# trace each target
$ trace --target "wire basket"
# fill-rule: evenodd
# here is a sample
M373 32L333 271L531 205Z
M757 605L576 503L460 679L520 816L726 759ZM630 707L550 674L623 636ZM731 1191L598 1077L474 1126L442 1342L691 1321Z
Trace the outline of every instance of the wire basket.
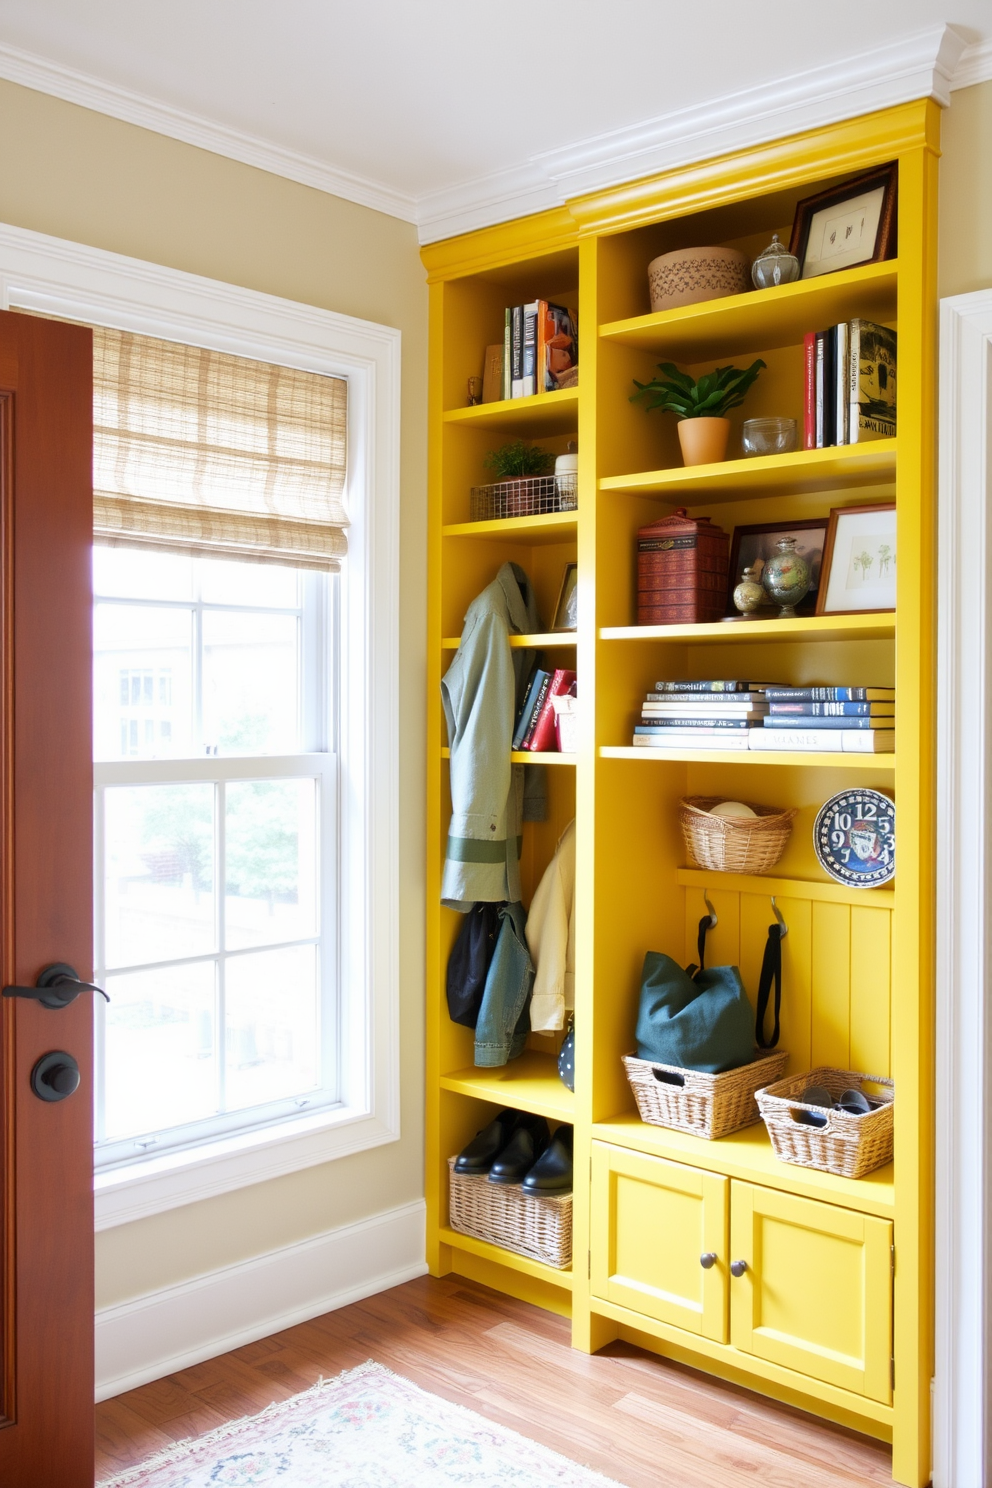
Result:
M776 1156L782 1161L850 1178L860 1178L893 1160L894 1084L890 1079L829 1067L818 1067L804 1074L789 1077L758 1092L757 1099ZM802 1098L804 1091L814 1085L823 1086L835 1100L851 1087L861 1090L876 1108L860 1116L805 1103ZM823 1126L805 1124L810 1117Z
M751 1062L732 1070L714 1074L642 1060L633 1055L623 1056L623 1062L642 1122L671 1128L709 1139L720 1138L759 1122L761 1117L756 1100L756 1091L781 1077L789 1057L787 1051L758 1052Z
M791 834L795 810L784 810L755 803L747 803L755 813L755 817L719 817L711 814L711 808L727 798L723 797L691 798L681 799L679 818L687 851L692 865L711 871L751 874L766 872L779 862Z
M529 477L472 487L470 493L470 521L486 521L545 514L577 509L577 473L571 472L557 476Z
M449 1217L452 1229L523 1255L557 1269L570 1268L572 1255L572 1193L557 1195L527 1194L520 1184L498 1185L489 1182L486 1175L466 1175L455 1173L455 1158L450 1158Z

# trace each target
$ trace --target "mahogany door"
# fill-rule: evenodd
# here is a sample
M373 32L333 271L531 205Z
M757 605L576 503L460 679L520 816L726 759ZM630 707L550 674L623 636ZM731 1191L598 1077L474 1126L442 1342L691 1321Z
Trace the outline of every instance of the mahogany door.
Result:
M67 962L84 980L92 976L91 637L91 501L92 345L88 329L0 311L0 972L4 988L33 988L47 965ZM2 1166L0 1197L0 1485L11 1488L93 1488L93 1407L92 993L86 991L61 1009L29 998L5 995L0 1003L0 1162ZM31 1076L44 1055L65 1054L78 1063L79 1085L74 1090L71 1060L56 1060L34 1093ZM67 995L63 981L50 1001Z

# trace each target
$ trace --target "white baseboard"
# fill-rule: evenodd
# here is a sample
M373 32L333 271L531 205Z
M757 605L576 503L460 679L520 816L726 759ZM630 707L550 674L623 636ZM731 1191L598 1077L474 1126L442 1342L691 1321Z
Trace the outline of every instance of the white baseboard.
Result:
M96 1399L100 1401L425 1274L425 1202L418 1200L341 1228L97 1312L95 1322L96 1348Z

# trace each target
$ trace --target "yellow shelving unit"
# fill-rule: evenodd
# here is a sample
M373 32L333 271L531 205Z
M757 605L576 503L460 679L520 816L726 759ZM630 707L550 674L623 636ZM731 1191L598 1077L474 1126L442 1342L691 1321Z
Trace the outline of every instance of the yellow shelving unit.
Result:
M593 1351L618 1336L892 1442L895 1482L919 1488L929 1480L932 1353L932 1133L935 214L939 111L925 100L572 200L565 207L423 249L431 283L427 1060L428 1259L435 1274L454 1271L571 1317L575 1347ZM437 687L456 650L466 607L508 559L527 570L547 626L566 562L579 562L579 631L513 637L580 675L579 753L548 757L549 820L525 825L520 869L527 904L570 817L577 817L576 1093L556 1076L557 1037L532 1035L523 1057L500 1070L474 1068L472 1033L446 1018L443 975L459 918L438 904L449 807L447 751ZM859 1181L780 1163L761 1124L716 1142L641 1123L620 1061L633 1047L641 962L649 948L691 961L705 897L719 912L707 953L712 963L737 963L753 996L774 895L786 921L782 1039L795 1073L828 1063L895 1079L895 1162ZM831 507L894 499L898 515L899 571L896 613L637 627L633 555L637 529L680 505L723 525L825 515ZM736 417L802 413L803 334L860 315L899 329L899 433L893 440L684 469L673 422L629 402L630 391L664 358L698 372L747 354L768 364ZM742 676L787 682L896 684L898 752L858 755L643 749L629 744L641 696L656 678ZM776 231L787 238L797 200L891 159L899 163L898 258L824 277L657 314L648 313L646 264L670 248L712 241L756 254ZM504 1105L575 1125L574 1266L566 1273L454 1231L447 1220L447 1158ZM540 297L579 307L580 386L576 390L465 408L466 377L479 374L484 346L502 338L503 307ZM687 867L676 817L680 797L719 794L796 808L793 836L773 876L714 874ZM898 878L891 888L860 892L829 881L812 853L812 823L823 800L854 783L892 792L897 804ZM469 488L484 479L483 456L504 438L525 437L557 452L579 436L579 509L492 522L469 522ZM719 1255L713 1268L699 1268L700 1250Z

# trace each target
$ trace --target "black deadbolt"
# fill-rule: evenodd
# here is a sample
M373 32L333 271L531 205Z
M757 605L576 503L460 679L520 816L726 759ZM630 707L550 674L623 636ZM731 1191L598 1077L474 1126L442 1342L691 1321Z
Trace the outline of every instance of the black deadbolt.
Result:
M36 1096L47 1102L58 1102L73 1094L80 1084L80 1074L78 1064L72 1055L63 1051L53 1051L41 1057L33 1068L31 1076L31 1087Z

